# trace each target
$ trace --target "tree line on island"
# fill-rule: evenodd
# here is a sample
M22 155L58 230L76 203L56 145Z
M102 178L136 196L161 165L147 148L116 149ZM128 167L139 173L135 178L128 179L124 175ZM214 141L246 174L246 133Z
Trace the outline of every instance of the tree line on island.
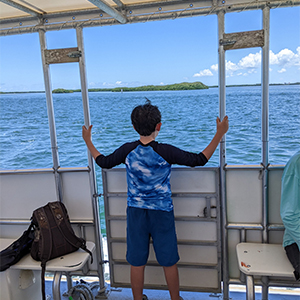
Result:
M195 82L191 83L185 82L183 83L167 85L151 85L136 87L127 87L105 88L96 88L88 89L89 92L116 92L137 91L166 91L191 90L195 90L213 88L217 88L218 85L211 86L207 86L200 82ZM54 93L66 93L81 92L81 89L67 89L59 88L52 91ZM22 91L4 92L0 91L0 94L12 94L35 93L45 93L45 91ZM240 84L226 85L226 87L242 87L261 86L260 82L255 84ZM295 82L293 83L271 83L268 85L273 86L296 85L300 85L300 82Z
M185 82L183 83L167 85L151 85L135 87L127 87L105 88L98 88L88 89L89 92L126 92L131 91L129 92L136 91L156 91L187 90L191 90L206 89L210 88L201 82L195 82L191 83ZM69 93L78 92L82 91L80 89L72 90L65 89L59 88L60 89L55 89L51 92L56 93Z

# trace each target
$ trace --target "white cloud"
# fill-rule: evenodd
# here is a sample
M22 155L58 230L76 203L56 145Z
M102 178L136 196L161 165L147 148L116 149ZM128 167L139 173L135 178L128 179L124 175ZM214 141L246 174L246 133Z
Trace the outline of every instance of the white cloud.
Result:
M218 64L215 64L210 67L213 71L217 72L218 70ZM299 48L300 48L300 47L299 46Z
M261 61L262 57L261 51L255 53L251 53L244 57L240 59L238 63L230 61L226 61L226 76L231 77L236 75L238 76L252 74L257 73L257 69L259 69L261 65ZM295 54L293 51L286 48L281 50L277 54L270 50L269 55L269 65L275 65L282 67L278 72L280 73L287 72L287 69L291 67L296 66L300 67L300 46L297 48ZM218 72L218 64L213 64L209 69L205 69L193 75L193 77L213 76L211 70L214 72ZM246 72L241 71L246 69ZM271 67L269 71L272 71Z
M280 69L282 70L278 70L278 73L282 73L286 72L286 69L284 68Z
M231 62L232 61L226 61L225 65L226 67L226 71L235 71L239 69L239 68L236 64Z
M118 85L122 84L122 81L116 81L117 86Z
M273 65L278 64L278 59L276 54L273 54L275 53L271 50L270 49L269 56L269 61L270 65Z
M239 61L238 65L240 69L251 68L257 68L260 66L261 60L261 51L254 54L251 53L243 58Z
M200 72L193 75L193 77L198 77L209 76L213 76L213 74L209 69L205 69L201 71Z
M300 65L300 62L299 47L297 49L298 53L296 54L291 51L292 50L287 49L287 48L280 51L277 55L278 60L278 64L281 66L287 66Z

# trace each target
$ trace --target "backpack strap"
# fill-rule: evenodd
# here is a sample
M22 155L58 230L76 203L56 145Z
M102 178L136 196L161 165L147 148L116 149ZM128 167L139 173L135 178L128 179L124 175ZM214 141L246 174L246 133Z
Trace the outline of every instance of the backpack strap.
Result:
M66 208L62 202L57 201L55 202L48 203L58 228L64 237L69 243L75 247L83 249L85 251L90 254L91 258L91 263L93 263L93 257L91 251L88 250L86 246L86 241L83 239L76 236L70 224L70 223Z
M45 292L45 276L46 262L50 259L51 255L52 247L52 235L47 216L43 207L39 209L38 209L34 212L35 216L35 217L38 222L42 243L41 253L43 253L43 257L40 257L41 261L41 265L42 269L41 274L42 296L44 300L46 299ZM49 239L44 237L48 235Z

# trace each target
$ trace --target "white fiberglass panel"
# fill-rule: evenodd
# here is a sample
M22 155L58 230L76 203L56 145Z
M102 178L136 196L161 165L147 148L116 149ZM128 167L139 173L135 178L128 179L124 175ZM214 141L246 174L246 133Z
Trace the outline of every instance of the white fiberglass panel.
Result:
M50 202L57 200L55 182L54 174L50 171L43 173L44 172L26 173L23 170L23 173L9 174L0 174L0 204L1 208L0 213L0 219L10 219L14 220L19 219L23 220L31 218L33 210Z
M82 220L93 220L93 213L92 202L91 187L89 179L89 173L86 171L78 172L63 172L62 175L63 197L63 201L67 208L69 216L71 221Z
M217 241L217 224L214 222L209 222L187 221L176 221L175 223L178 241L203 241L212 242Z
M174 210L175 217L204 217L204 211L207 206L207 199L199 196L197 197L175 197L173 198ZM214 198L210 198L211 213L211 217L216 217L216 199Z
M126 169L125 168L123 169L118 169L105 172L106 176L107 186L107 192L110 193L127 193L126 171Z
M271 224L282 224L282 221L280 216L280 212L281 190L281 179L283 171L283 168L279 169L275 168L277 169L271 169L269 170L269 174L268 181L269 179L268 192L268 205L269 211L268 209L269 216L268 216L270 225Z
M229 223L262 223L262 179L260 169L227 169L226 172L226 186L227 208L227 219Z
M119 197L115 196L108 197L108 212L110 216L126 216L127 198L125 195L123 197Z
M171 185L172 193L200 193L198 192L207 193L212 193L216 192L216 172L213 170L207 170L199 168L173 168L171 175Z
M207 290L211 289L215 289L219 287L218 276L218 271L213 269L204 269L188 267L180 267L179 265L178 271L179 269L180 285L181 289L192 289L194 288L198 290L201 286L205 287ZM166 286L166 283L162 267L150 266L145 267L145 287L150 286ZM118 286L118 283L124 284L130 284L130 265L120 265L116 264L113 266L114 278L115 286Z

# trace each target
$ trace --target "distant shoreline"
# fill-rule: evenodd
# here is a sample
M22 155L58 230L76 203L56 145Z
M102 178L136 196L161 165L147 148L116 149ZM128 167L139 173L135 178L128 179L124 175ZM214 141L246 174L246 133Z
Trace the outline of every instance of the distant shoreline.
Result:
M211 86L207 86L200 82L194 83L185 83L169 85L155 86L153 85L128 88L129 87L120 87L108 89L96 88L88 89L88 92L112 92L143 91L170 91L191 90L195 90L213 88L217 88L218 85ZM17 94L40 93L45 93L45 91L25 91L3 92L0 91L0 94ZM81 89L56 89L51 92L56 93L68 93L81 92ZM300 82L293 83L272 83L268 86L281 86L296 85L300 85ZM226 85L226 87L235 87L262 86L258 83L256 84Z

